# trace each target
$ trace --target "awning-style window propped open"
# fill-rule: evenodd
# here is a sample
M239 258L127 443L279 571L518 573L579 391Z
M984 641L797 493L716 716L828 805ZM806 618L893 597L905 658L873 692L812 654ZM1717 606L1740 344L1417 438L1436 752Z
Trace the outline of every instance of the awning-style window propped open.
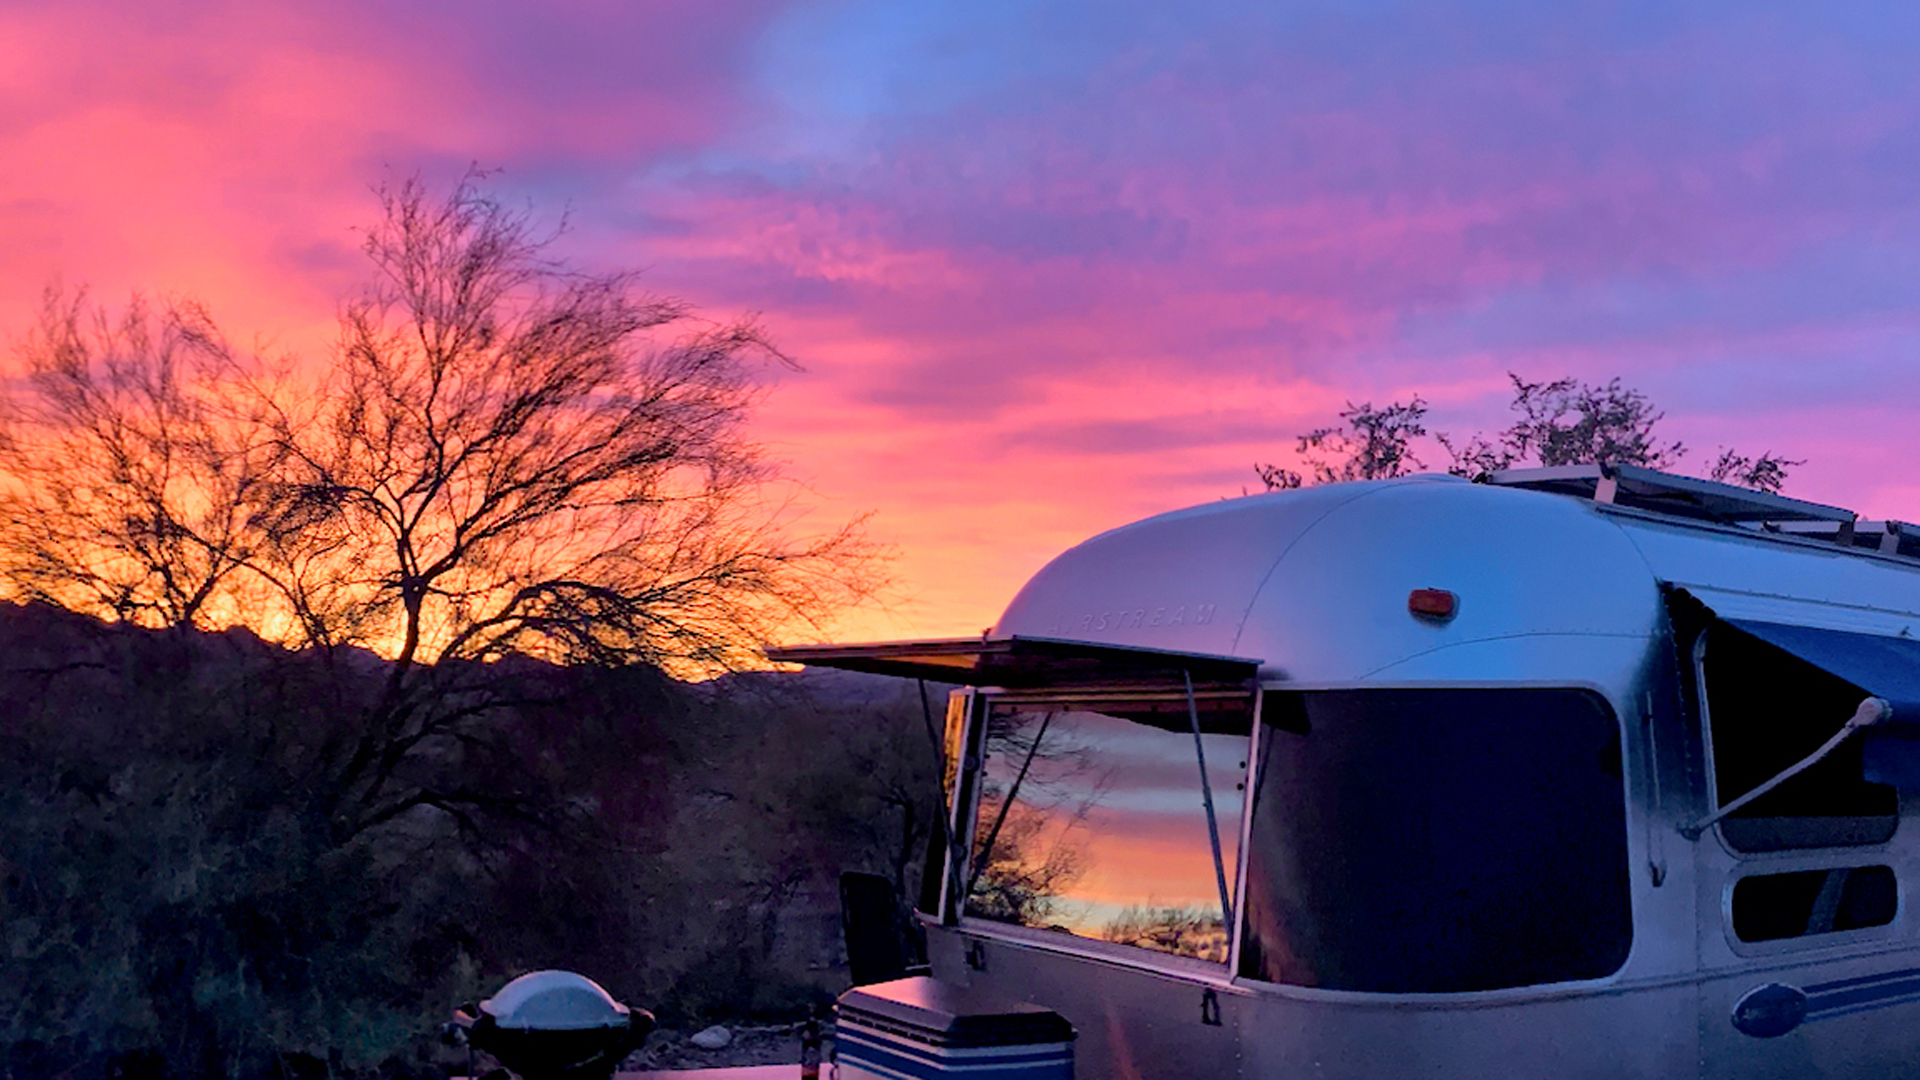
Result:
M1667 583L1662 586L1676 620L1690 624L1715 623L1753 637L1848 682L1865 694L1881 698L1892 706L1891 715L1871 727L1874 733L1889 733L1894 724L1907 729L1899 734L1920 734L1920 640L1908 635L1914 616L1893 611L1873 611L1778 596L1720 590L1715 588Z
M1743 619L1725 619L1726 624L1762 640L1855 685L1868 694L1882 698L1892 706L1892 716L1881 723L1920 729L1920 640Z
M1832 620L1866 621L1870 612L1798 601L1806 622L1755 618L1753 607L1792 608L1794 600L1737 593L1696 595L1683 588L1669 587L1668 598L1677 622L1698 625L1702 616L1710 616L1700 656L1703 704L1709 713L1718 789L1714 811L1680 826L1681 835L1697 840L1709 826L1722 825L1724 839L1739 851L1754 851L1883 842L1898 823L1893 791L1920 791L1920 740L1920 642L1909 637L1833 628Z
M1100 686L1109 684L1182 683L1183 672L1195 684L1247 684L1256 676L1260 660L1015 635L1003 638L953 639L863 644L769 647L764 651L769 660L970 685L1023 689Z

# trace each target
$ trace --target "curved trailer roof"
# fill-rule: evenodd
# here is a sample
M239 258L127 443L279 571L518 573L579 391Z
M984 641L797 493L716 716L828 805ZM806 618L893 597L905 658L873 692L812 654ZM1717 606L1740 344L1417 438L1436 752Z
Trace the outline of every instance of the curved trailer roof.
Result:
M1433 679L1596 679L1596 665L1617 667L1640 653L1665 616L1664 591L1682 587L1724 618L1894 639L1920 637L1920 560L1905 553L1916 538L1896 522L1860 523L1850 511L1647 470L1584 467L1499 473L1484 484L1441 476L1334 485L1225 500L1154 517L1098 535L1058 556L1029 581L983 640L769 649L770 658L989 685L1031 685L1152 672L1163 678L1190 664L1231 680L1254 668L1262 678L1315 682ZM1409 613L1410 592L1442 588L1457 597L1457 614L1442 620Z

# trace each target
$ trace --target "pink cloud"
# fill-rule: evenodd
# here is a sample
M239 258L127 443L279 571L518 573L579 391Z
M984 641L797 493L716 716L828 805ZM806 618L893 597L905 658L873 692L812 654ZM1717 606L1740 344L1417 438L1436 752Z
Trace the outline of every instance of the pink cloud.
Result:
M1285 459L1293 434L1329 421L1345 401L1428 398L1438 425L1460 432L1504 424L1509 369L1531 377L1624 375L1670 409L1669 431L1711 454L1715 441L1813 458L1822 444L1792 427L1712 414L1735 395L1770 392L1730 372L1768 370L1758 358L1812 337L1811 364L1885 320L1860 300L1877 266L1851 248L1827 260L1847 281L1821 310L1806 270L1812 251L1871 234L1896 247L1920 240L1897 161L1920 158L1913 98L1835 71L1851 62L1843 43L1801 41L1763 13L1668 36L1576 32L1508 55L1460 60L1447 52L1460 27L1434 24L1388 34L1382 51L1420 50L1407 64L1316 58L1306 46L1248 59L1275 42L1207 43L1146 76L1117 64L1079 94L1022 99L1020 87L937 120L880 123L864 158L700 173L647 201L673 231L634 242L663 255L662 272L713 304L780 310L789 340L823 377L811 390L791 385L771 416L828 489L868 491L887 512L932 609L970 607L979 626L1045 556L1092 532L1142 514L1237 492L1255 460ZM1839 484L1835 498L1860 489L1835 470L1809 468L1806 484ZM1784 369L1776 368L1772 402L1792 410ZM1000 558L964 554L994 544ZM831 414L831 433L806 421Z
M0 143L10 167L0 178L0 281L6 282L0 317L18 327L28 297L47 281L94 282L109 297L139 288L202 294L235 324L311 340L331 315L335 298L358 277L353 228L375 211L368 185L423 167L448 182L471 162L536 171L560 161L631 161L700 143L726 124L739 105L739 72L751 26L774 7L768 3L547 5L537 13L512 5L314 5L284 2L125 5L92 3L0 10Z
M419 169L449 181L471 162L504 167L498 190L574 211L566 249L596 264L650 267L649 283L726 315L754 310L807 367L768 401L761 435L809 482L813 521L877 509L876 529L898 544L905 599L893 610L850 617L842 636L973 632L990 623L1027 574L1070 543L1143 514L1233 494L1346 402L1426 396L1438 426L1470 430L1505 422L1505 375L1624 377L1666 405L1675 436L1810 459L1793 492L1915 516L1913 466L1849 420L1910 428L1903 401L1920 391L1908 253L1920 248L1910 180L1920 162L1920 109L1904 23L1862 29L1792 2L1726 9L1684 24L1619 5L1451 3L1261 13L1202 5L1173 21L1129 9L1051 42L915 40L912 4L880 20L897 37L864 42L852 2L843 28L792 46L793 21L825 10L764 0L698 3L583 1L531 8L497 3L116 5L0 9L0 329L17 332L44 282L92 283L108 299L138 288L202 294L241 337L266 330L290 348L322 348L337 298L360 279L354 231L375 209L367 185ZM831 97L856 63L888 63L889 79ZM1042 21L1054 29L1092 24L1070 3Z

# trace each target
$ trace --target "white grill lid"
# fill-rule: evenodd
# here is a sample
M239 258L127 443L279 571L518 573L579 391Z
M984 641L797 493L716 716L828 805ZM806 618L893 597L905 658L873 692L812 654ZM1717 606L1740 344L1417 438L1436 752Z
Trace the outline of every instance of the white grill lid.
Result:
M480 1003L481 1010L493 1019L497 1027L521 1030L580 1030L628 1026L631 1010L616 1001L596 982L576 973L560 970L542 970L521 976L508 983L492 997Z

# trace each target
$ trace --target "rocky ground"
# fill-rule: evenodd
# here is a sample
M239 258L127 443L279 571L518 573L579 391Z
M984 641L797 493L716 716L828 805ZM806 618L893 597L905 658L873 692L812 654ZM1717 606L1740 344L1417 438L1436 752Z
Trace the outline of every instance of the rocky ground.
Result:
M721 1025L728 1036L723 1046L710 1046L719 1039L713 1029L679 1031L665 1028L652 1032L643 1048L630 1055L621 1066L622 1071L684 1070L772 1064L797 1063L801 1060L804 1023L763 1025L751 1024ZM832 1047L832 1024L821 1024L822 1060L828 1060Z

